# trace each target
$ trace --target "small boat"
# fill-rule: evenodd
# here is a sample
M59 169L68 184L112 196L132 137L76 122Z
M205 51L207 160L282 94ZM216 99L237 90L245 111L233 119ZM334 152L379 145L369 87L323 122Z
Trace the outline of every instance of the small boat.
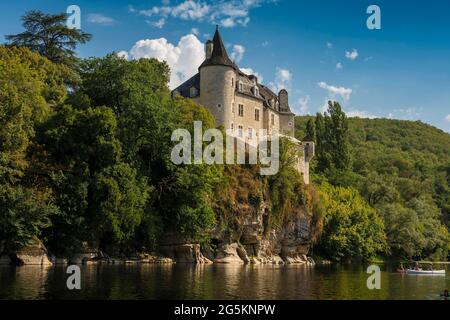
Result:
M406 272L406 274L411 275L445 275L445 270L421 270L407 269Z

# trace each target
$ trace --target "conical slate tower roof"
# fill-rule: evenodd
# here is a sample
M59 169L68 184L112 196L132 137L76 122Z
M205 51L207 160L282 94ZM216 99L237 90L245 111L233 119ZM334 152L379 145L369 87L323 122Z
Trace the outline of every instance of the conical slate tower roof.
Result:
M235 69L237 69L236 65L232 62L228 55L220 34L218 26L217 25L215 34L212 42L213 44L213 50L210 58L205 60L200 67L212 65L220 65L229 66Z

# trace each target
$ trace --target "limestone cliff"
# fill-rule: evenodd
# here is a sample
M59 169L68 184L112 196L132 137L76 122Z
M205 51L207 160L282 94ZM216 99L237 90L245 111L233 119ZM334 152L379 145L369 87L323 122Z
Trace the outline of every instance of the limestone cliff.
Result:
M235 166L226 171L227 182L223 185L218 186L217 196L213 201L213 206L217 219L216 227L210 233L210 243L205 244L200 247L192 244L186 244L186 240L180 239L174 234L168 234L162 239L160 249L162 253L169 256L178 262L206 263L204 262L225 263L251 264L269 263L274 264L307 263L311 261L307 256L312 242L317 232L313 213L314 191L311 187L304 185L301 177L291 176L289 180L274 181L269 178L259 177L258 168Z

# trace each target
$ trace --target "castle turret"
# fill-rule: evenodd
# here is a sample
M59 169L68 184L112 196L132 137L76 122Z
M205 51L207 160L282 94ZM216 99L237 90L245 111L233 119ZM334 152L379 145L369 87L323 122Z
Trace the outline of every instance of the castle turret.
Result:
M213 47L213 42L210 40L209 39L206 43L205 48L205 54L206 60L210 59L212 55Z
M218 27L217 28L213 40L206 44L206 59L199 68L200 80L200 86L201 90L198 102L209 109L216 119L216 125L223 125L227 130L231 122L232 105L234 98L236 79L236 72L237 68L228 55L222 40Z
M289 104L288 93L285 89L281 89L278 95L279 102L280 122L280 132L285 135L289 136L294 137L295 133L295 115L291 111Z

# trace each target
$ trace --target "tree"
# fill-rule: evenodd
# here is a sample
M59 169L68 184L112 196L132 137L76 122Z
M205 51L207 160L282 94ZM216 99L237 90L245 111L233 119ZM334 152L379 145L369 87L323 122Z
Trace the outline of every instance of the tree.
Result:
M333 171L335 169L341 172L345 172L351 169L352 162L349 143L348 120L339 103L335 101L328 101L328 111L322 115L317 113L315 123L317 150L317 169L323 172L327 170ZM312 130L312 121L309 123L310 131Z
M67 15L65 13L59 14L46 14L40 11L28 11L22 18L22 23L25 31L16 35L6 35L5 37L9 44L14 46L25 47L46 57L54 63L63 64L73 67L77 59L76 57L75 50L78 44L83 44L90 40L92 36L80 30L68 28L66 24Z
M151 195L139 233L141 242L148 245L155 242L155 232L173 232L192 241L203 240L214 223L214 213L211 208L211 199L214 185L222 176L221 167L208 165L180 166L172 164L170 155L174 143L170 140L174 129L183 128L193 132L193 121L202 121L204 130L215 126L214 118L207 110L190 100L181 98L172 99L168 85L170 71L166 63L153 59L144 59L128 61L112 53L103 58L92 58L81 62L81 75L83 82L80 93L89 97L92 105L104 105L114 113L117 119L117 135L123 147L124 159L138 169L138 174L145 177L154 191Z
M144 177L138 176L136 169L122 162L122 148L117 136L117 120L111 109L104 107L81 109L74 109L66 105L42 127L38 140L44 147L47 156L48 168L51 168L50 183L55 193L56 203L62 212L53 219L53 226L47 233L51 246L58 253L67 252L82 241L108 248L115 244L117 251L132 246L135 233L143 218L150 189Z
M47 120L50 116L64 100L66 96L65 81L74 75L66 67L54 64L47 59L25 48L12 48L0 46L0 240L0 251L17 249L27 244L32 238L41 236L42 230L49 226L51 217L58 213L58 209L53 203L52 191L47 187L44 180L45 172L36 171L36 160L31 154L36 145L35 140L36 128Z
M318 247L319 251L327 258L335 261L366 260L386 251L386 239L383 221L374 209L369 206L359 194L357 190L351 188L335 187L328 184L324 184L320 186L320 197L325 207L324 228Z
M313 119L309 119L306 126L306 136L304 139L304 140L311 141L316 141L316 128Z

